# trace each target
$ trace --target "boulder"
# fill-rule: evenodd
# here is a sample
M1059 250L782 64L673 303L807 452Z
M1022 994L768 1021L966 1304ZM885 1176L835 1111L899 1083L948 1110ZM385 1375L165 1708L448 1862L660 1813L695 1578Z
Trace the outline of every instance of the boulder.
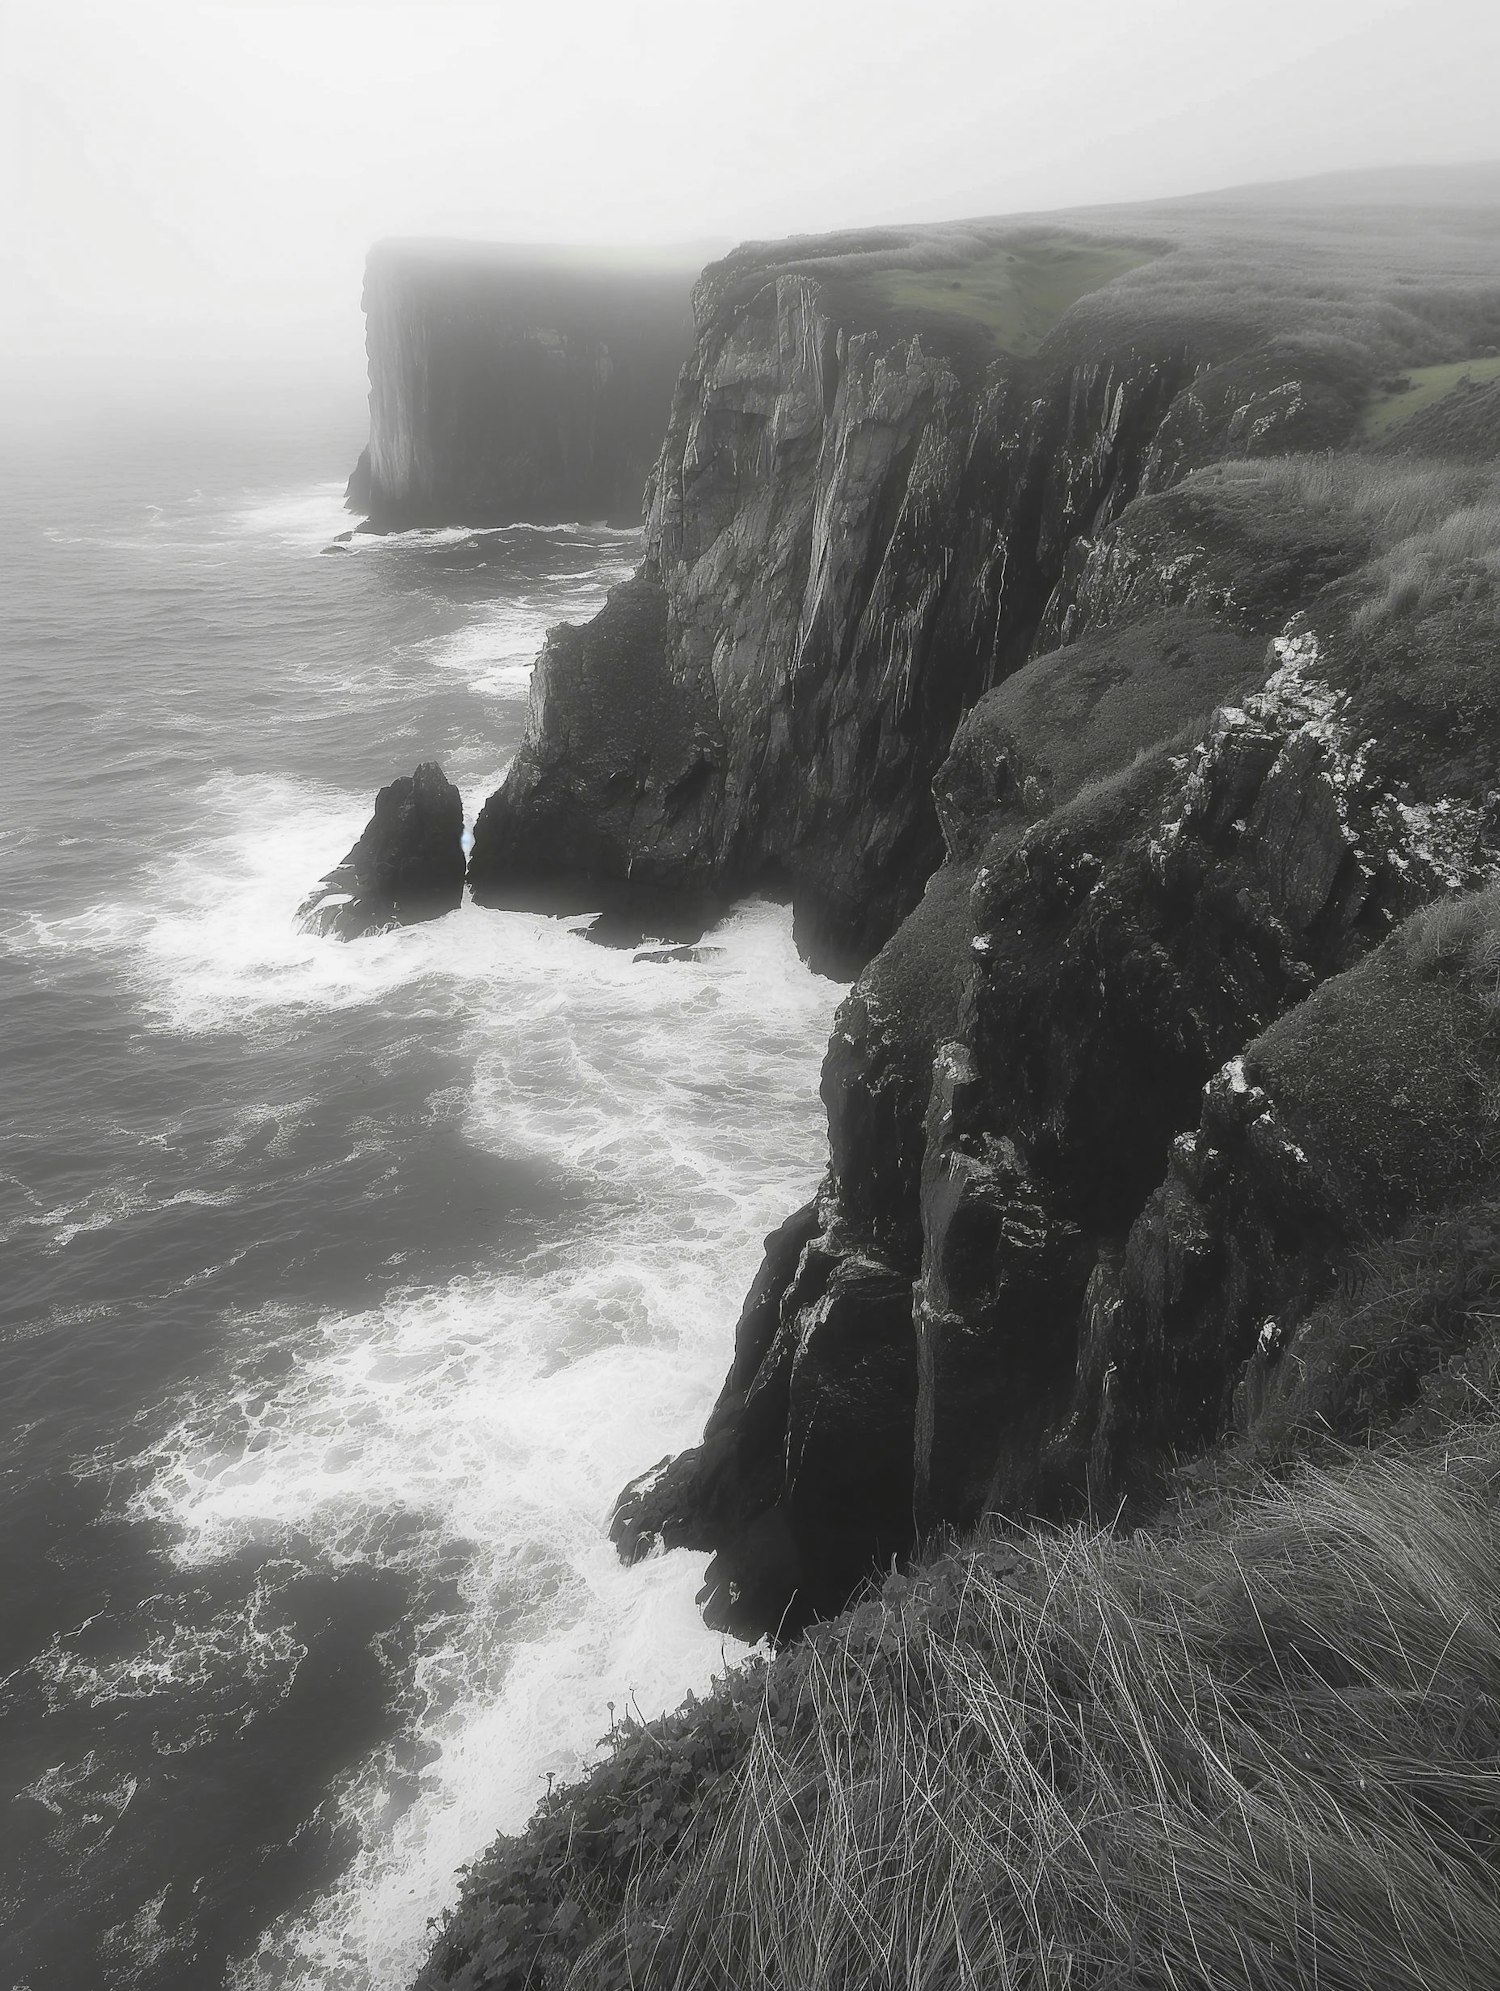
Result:
M343 940L437 917L461 904L465 873L462 796L436 763L426 762L379 790L371 820L346 857L317 884L297 910L303 929Z

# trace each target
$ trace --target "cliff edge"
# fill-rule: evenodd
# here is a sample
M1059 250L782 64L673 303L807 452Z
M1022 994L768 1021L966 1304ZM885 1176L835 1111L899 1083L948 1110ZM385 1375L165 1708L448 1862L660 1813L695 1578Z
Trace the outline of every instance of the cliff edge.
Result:
M739 250L704 273L695 293L697 344L678 381L648 496L644 566L608 613L543 654L523 750L477 824L469 883L482 904L592 903L647 931L679 900L682 926L747 890L791 896L800 946L816 966L844 975L860 969L914 907L944 852L931 786L962 714L1060 630L1088 552L1128 506L1212 462L1349 445L1367 400L1394 368L1473 346L1463 289L1442 274L1475 254L1475 233L1406 235L1407 268L1426 269L1433 290L1419 293L1345 214L1283 221L1226 207L1162 207L1026 224L879 231ZM594 726L589 702L630 676L636 711L617 709L585 768L572 755L575 735ZM661 634L648 649L636 639L645 614L657 615ZM682 722L659 731L667 706Z

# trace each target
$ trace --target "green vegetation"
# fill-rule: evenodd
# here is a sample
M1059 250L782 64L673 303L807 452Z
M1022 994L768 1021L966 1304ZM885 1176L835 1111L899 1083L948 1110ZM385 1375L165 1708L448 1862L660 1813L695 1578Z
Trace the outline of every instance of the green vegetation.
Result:
M1500 379L1500 356L1487 356L1413 369L1398 385L1382 388L1372 399L1365 412L1362 425L1365 438L1376 441L1390 436L1413 418L1431 408L1466 384L1482 385Z
M1033 355L1067 309L1087 293L1151 259L1151 251L1124 246L1089 243L1058 236L994 247L968 260L940 262L929 267L895 267L870 273L864 282L874 308L898 319L959 320L982 328L998 352L1013 356Z
M1450 1428L1496 1414L1500 1390L1500 1200L1492 1184L1436 1216L1423 1215L1362 1252L1343 1280L1311 1312L1242 1410L1242 1427L1229 1447L1193 1466L1189 1478L1225 1489L1265 1471L1285 1471L1314 1455L1335 1455L1339 1444L1395 1436L1402 1442L1435 1442Z
M1500 1067L1500 1021L1495 998L1495 963L1500 960L1500 893L1492 890L1433 905L1413 916L1391 939L1351 970L1326 982L1261 1036L1245 1055L1246 1074L1269 1091L1291 1132L1372 1233L1387 1229L1419 1196L1433 1202L1500 1166L1500 1114L1496 1111L1495 1076Z
M1042 336L1053 355L1193 350L1211 365L1269 344L1298 342L1329 383L1342 383L1350 396L1350 420L1395 372L1485 364L1463 358L1500 342L1500 303L1490 211L1482 205L1450 209L1436 227L1430 206L1373 200L1357 209L1279 200L1269 188L1259 200L1216 197L1068 212L1041 225L1001 220L872 229L743 245L705 273L706 297L748 297L776 274L806 273L825 287L834 317L851 327L889 327L902 336L925 327L962 363L1003 352L1024 357Z
M1314 1984L1367 1991L1489 1991L1500 1946L1500 1624L1493 1589L1500 1544L1500 1434L1489 1424L1447 1434L1440 1448L1342 1458L1236 1501L1214 1501L1127 1541L1089 1529L982 1538L885 1588L771 1663L732 1675L684 1718L615 1731L610 1755L580 1787L554 1796L528 1839L501 1842L476 1869L422 1979L424 1986L665 1991L738 1986L810 1991L1048 1987L1048 1991L1287 1991ZM693 1738L699 1810L689 1824L674 1779Z

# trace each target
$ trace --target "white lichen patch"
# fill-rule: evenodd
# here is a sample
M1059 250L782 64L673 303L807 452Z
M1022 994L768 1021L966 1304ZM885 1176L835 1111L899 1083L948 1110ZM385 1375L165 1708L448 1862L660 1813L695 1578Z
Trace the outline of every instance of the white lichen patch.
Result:
M1493 862L1486 866L1480 855L1480 835L1484 816L1477 807L1453 798L1443 798L1433 804L1395 803L1395 810L1404 828L1408 846L1407 852L1393 850L1392 857L1404 872L1414 863L1421 864L1450 889L1460 889L1474 882L1477 871L1494 870Z
M1216 709L1204 740L1187 759L1178 809L1147 846L1158 877L1186 828L1209 810L1224 754L1258 734L1276 750L1269 776L1301 741L1317 742L1319 774L1337 813L1350 852L1370 883L1381 870L1413 883L1449 890L1462 889L1500 875L1500 865L1484 854L1481 843L1482 812L1470 803L1448 797L1431 804L1399 802L1373 784L1369 773L1373 741L1356 736L1346 717L1347 695L1318 674L1321 656L1317 635L1293 622L1271 643L1275 667L1263 687L1236 705ZM1243 814L1233 821L1236 834L1245 834L1250 823Z
M1284 632L1272 640L1272 650L1278 665L1262 689L1244 700L1244 713L1248 718L1287 733L1310 731L1330 744L1341 745L1337 720L1346 695L1311 674L1321 659L1317 637L1312 631Z

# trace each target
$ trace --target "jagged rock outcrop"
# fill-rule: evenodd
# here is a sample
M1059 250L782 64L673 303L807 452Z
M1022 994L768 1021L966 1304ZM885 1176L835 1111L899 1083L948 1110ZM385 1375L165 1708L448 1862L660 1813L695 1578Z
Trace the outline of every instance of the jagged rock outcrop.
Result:
M379 790L370 822L344 859L320 881L298 909L299 922L310 932L345 939L434 918L456 908L462 901L465 872L463 805L460 794L436 763L428 762Z
M1492 889L1415 914L1364 963L1327 983L1217 1072L1204 1089L1198 1126L1175 1140L1165 1182L1149 1197L1120 1257L1100 1282L1080 1369L1079 1420L1067 1435L1071 1444L1088 1434L1088 1477L1104 1503L1126 1497L1175 1451L1192 1451L1227 1428L1234 1410L1249 1424L1297 1367L1297 1351L1319 1302L1360 1275L1362 1253L1416 1213L1434 1213L1493 1178L1500 1163L1500 1045L1494 975L1500 927L1500 895Z
M602 909L627 939L649 933L695 939L719 907L705 853L711 833L707 810L725 751L711 691L699 683L672 679L663 662L669 617L667 592L656 582L640 577L611 591L604 609L586 626L562 625L552 631L532 674L527 732L503 788L488 799L477 820L471 877L477 902L560 911ZM503 885L496 883L486 857L504 851Z
M789 893L807 957L834 972L857 971L913 907L944 850L929 788L964 712L1030 655L1147 606L1141 592L1261 632L1366 555L1366 536L1347 519L1298 518L1284 547L1250 493L1238 518L1219 494L1181 495L1189 473L1219 462L1347 443L1382 360L1348 334L1287 332L1249 307L1154 310L1147 269L1083 299L1046 334L1021 338L1002 310L946 313L942 298L973 269L1014 284L1023 256L1082 255L1087 239L994 229L966 235L945 285L949 239L880 231L845 242L742 250L706 272L696 291L697 345L682 373L650 486L637 623L661 615L658 657L632 643L629 670L644 694L637 717L617 699L608 742L588 714L615 669L609 625L533 705L525 751L477 829L470 885L484 903L532 903L549 888L546 851L528 816L534 805L555 832L557 892L613 905L639 898L643 927L679 894L686 928L699 911L756 888ZM1195 270L1194 249L1155 213L1156 239L1134 237L1133 260ZM592 777L538 783L537 768L563 766L575 731L593 729ZM675 727L658 743L655 718L671 702L693 716L690 751ZM1210 511L1218 542L1205 542L1194 509ZM1111 530L1137 497L1132 538ZM597 847L597 873L579 873L579 854ZM1173 542L1180 568L1158 557L1162 540Z
M685 261L652 262L475 243L390 241L369 252L364 291L370 383L370 439L350 480L346 501L380 529L426 525L597 520L636 526L678 370L692 347L691 268Z

